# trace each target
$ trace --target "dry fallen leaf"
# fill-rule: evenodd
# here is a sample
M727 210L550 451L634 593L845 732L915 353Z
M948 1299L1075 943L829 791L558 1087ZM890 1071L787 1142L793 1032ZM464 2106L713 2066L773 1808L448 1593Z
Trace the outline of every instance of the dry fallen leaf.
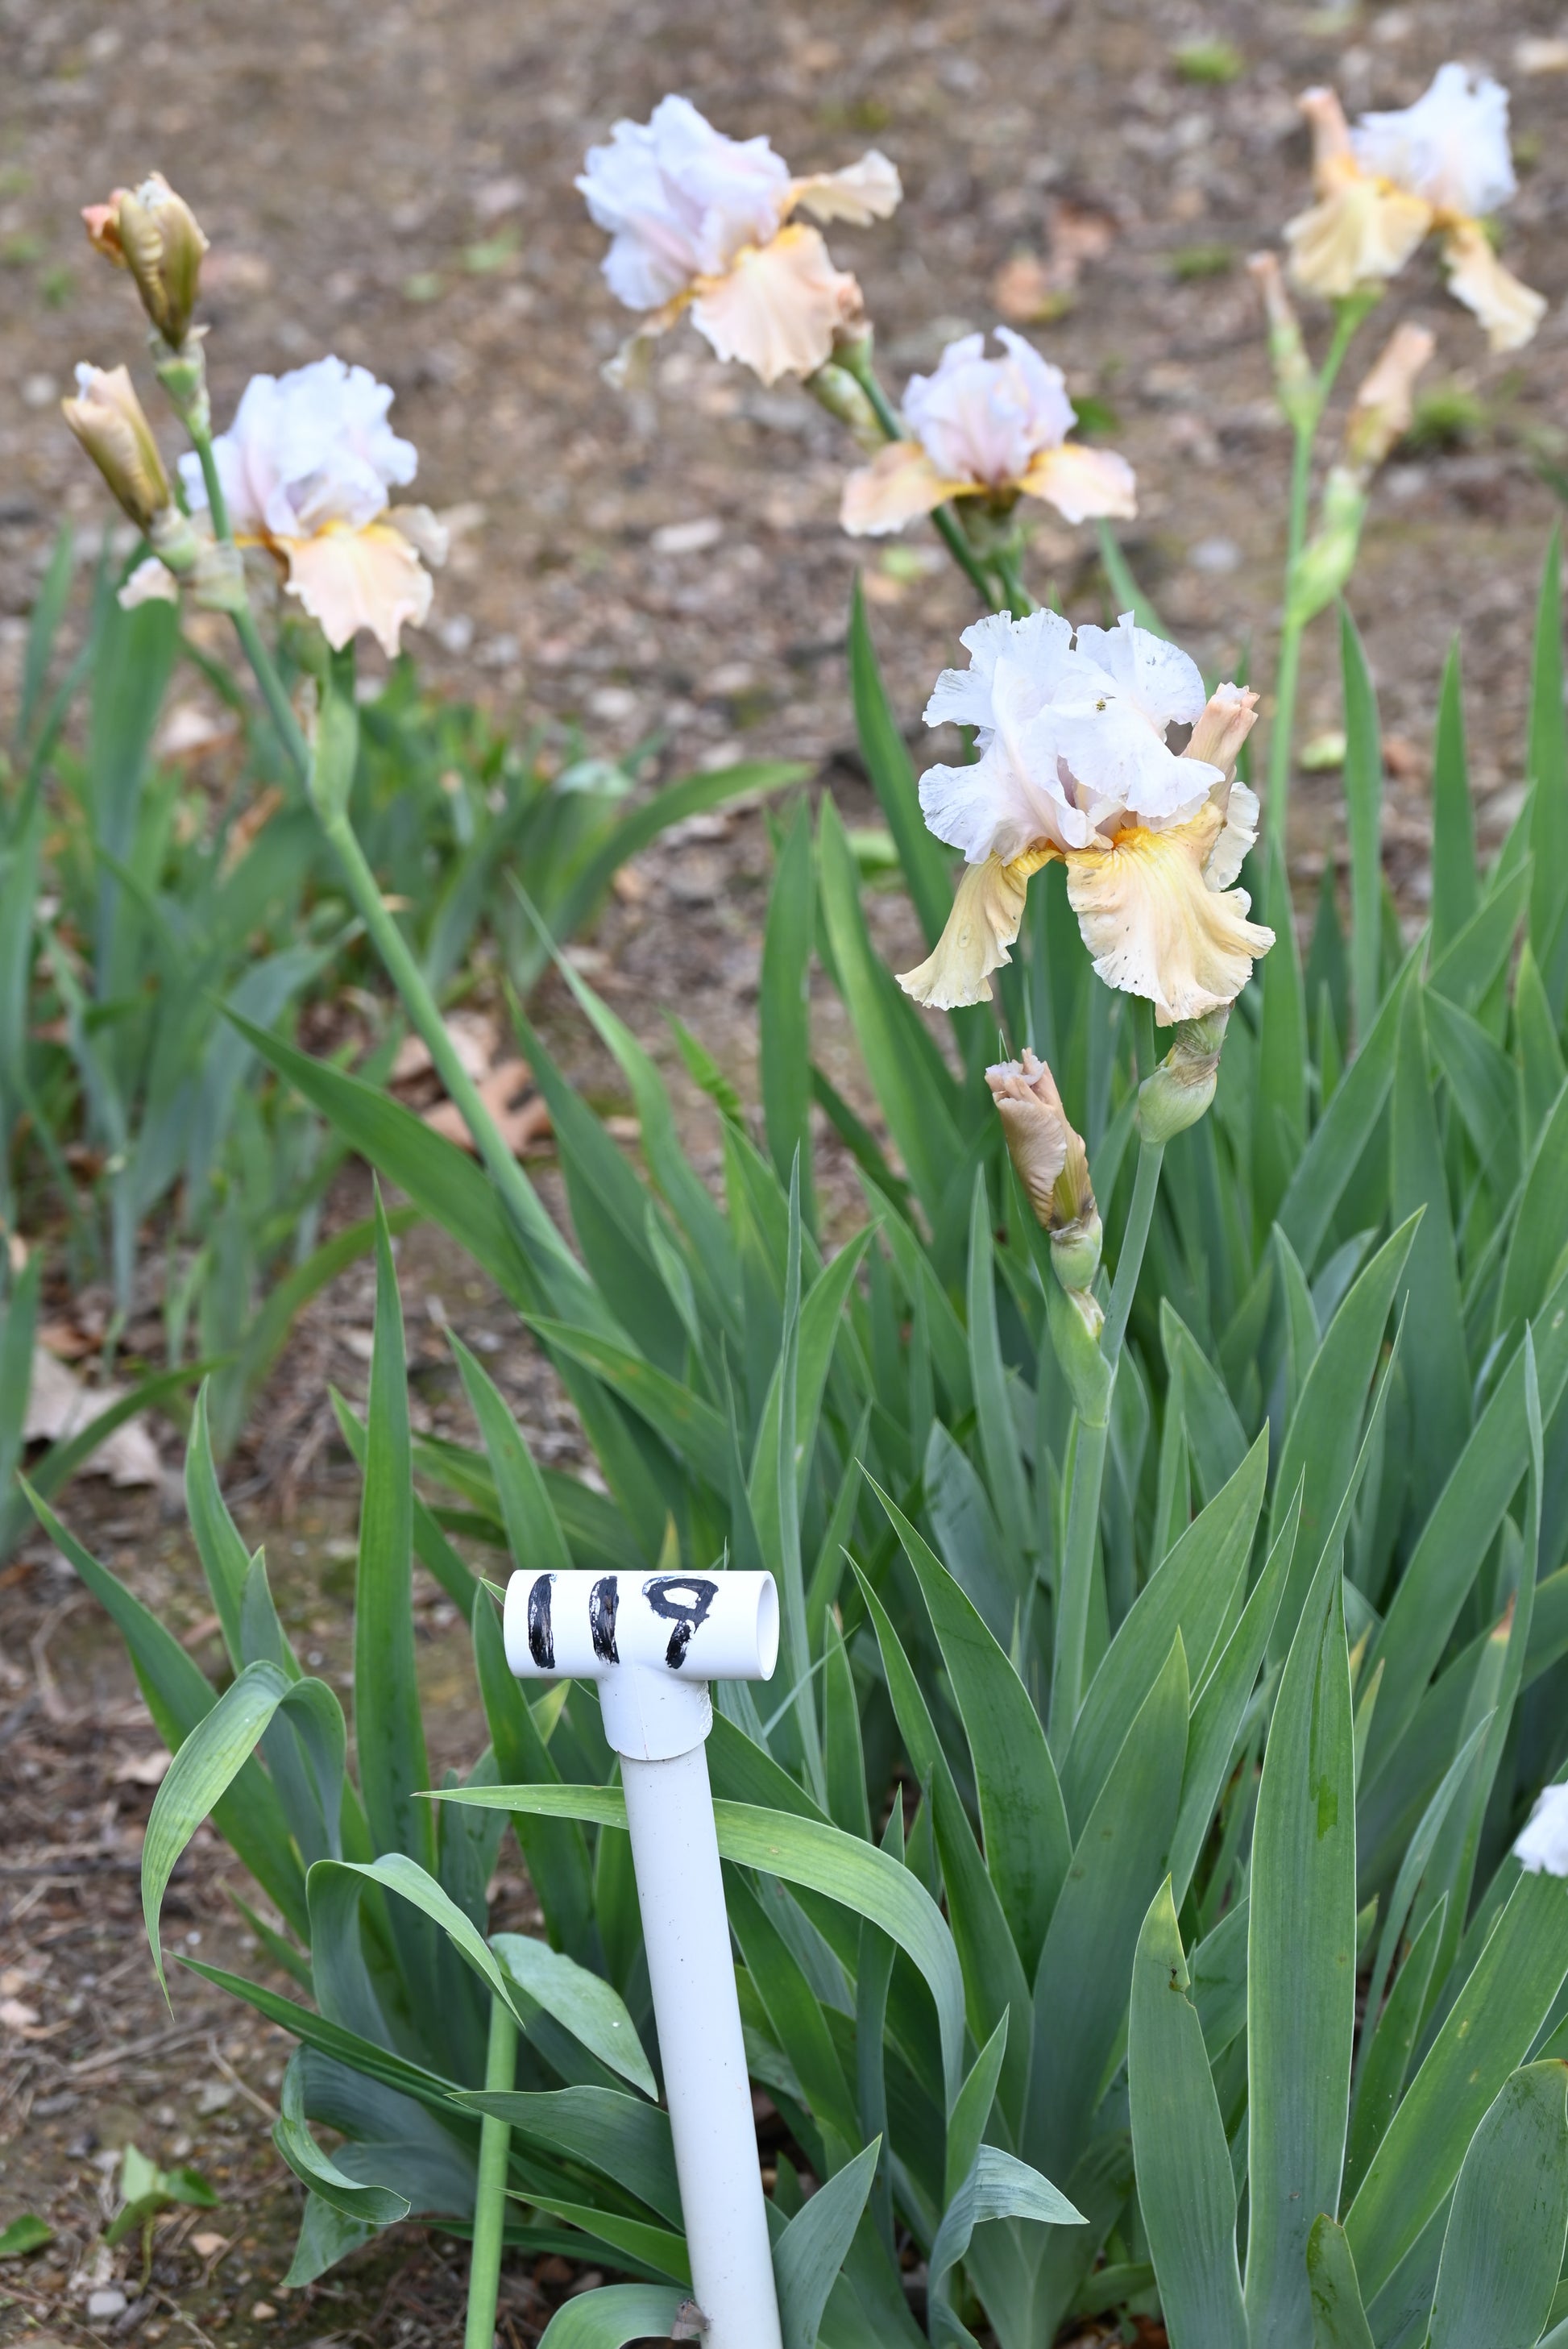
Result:
M502 1061L478 1086L480 1096L509 1149L519 1156L529 1144L550 1130L549 1112L542 1095L531 1091L531 1072L527 1063L518 1057ZM423 1122L431 1129L471 1154L475 1146L457 1104L445 1099L425 1113Z
M172 1757L165 1749L128 1758L113 1772L112 1784L119 1785L157 1786L167 1774Z
M59 1361L42 1345L34 1347L30 1388L23 1430L23 1443L57 1443L72 1437L122 1395L125 1390L113 1385L89 1390ZM159 1452L139 1414L116 1428L88 1459L83 1474L106 1475L119 1486L159 1485L162 1477Z

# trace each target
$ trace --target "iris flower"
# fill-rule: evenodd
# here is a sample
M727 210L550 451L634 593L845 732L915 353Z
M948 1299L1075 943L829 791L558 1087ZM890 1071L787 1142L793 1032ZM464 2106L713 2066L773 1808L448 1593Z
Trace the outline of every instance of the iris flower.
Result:
M986 1000L990 972L1010 961L1031 875L1052 859L1066 864L1068 897L1099 976L1112 987L1150 999L1161 1026L1196 1019L1233 1001L1274 934L1248 920L1249 897L1233 885L1259 823L1256 797L1233 776L1235 758L1254 720L1256 695L1224 684L1208 699L1191 657L1124 616L1109 631L1040 610L1020 620L993 614L964 632L970 668L944 671L925 712L926 721L974 727L978 755L970 764L932 767L920 785L927 827L967 860L950 919L932 956L900 982L915 999L942 1009ZM1185 750L1173 751L1165 737L1173 723L1192 728Z
M402 626L421 624L428 615L434 588L420 557L438 564L445 557L445 534L427 507L391 507L387 491L413 480L418 454L387 422L394 393L365 369L329 357L279 377L257 376L247 385L230 429L211 447L236 543L266 547L284 568L287 589L316 621L335 650L363 628L374 635L390 657L397 652ZM181 458L181 471L193 512L205 512L209 501L199 461L193 452Z
M1068 441L1077 419L1061 374L1021 336L1005 327L996 334L1006 357L986 357L983 334L971 335L946 346L934 375L910 379L903 411L911 436L889 444L846 482L841 516L844 529L854 535L879 535L892 532L952 498L985 497L1005 509L1023 494L1050 502L1070 523L1098 516L1130 518L1136 512L1134 474L1124 458Z
M1532 339L1546 309L1544 299L1501 265L1483 222L1517 190L1508 139L1508 94L1499 83L1451 62L1441 67L1427 92L1408 109L1365 115L1352 130L1333 90L1310 89L1301 100L1313 131L1315 203L1286 227L1293 276L1302 288L1332 298L1396 276L1429 233L1440 235L1450 292L1480 319L1495 351L1516 349Z
M830 357L839 333L854 331L863 317L859 283L833 266L820 231L792 217L801 210L820 220L865 224L890 216L903 193L894 165L874 150L841 171L796 179L765 136L736 141L717 129L684 97L667 96L646 124L618 120L606 145L592 148L577 183L594 222L613 238L602 268L611 290L625 306L647 314L633 343L666 331L686 311L721 360L739 359L769 385L783 375L810 376Z

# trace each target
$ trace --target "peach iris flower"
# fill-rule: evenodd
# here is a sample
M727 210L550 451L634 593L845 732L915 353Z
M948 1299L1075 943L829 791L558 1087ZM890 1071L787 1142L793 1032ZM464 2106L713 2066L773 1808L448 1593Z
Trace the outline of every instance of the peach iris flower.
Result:
M858 281L834 268L820 230L792 217L802 210L820 220L864 224L890 216L903 193L896 168L875 150L841 171L796 179L765 136L739 142L717 130L684 97L667 96L645 125L621 119L613 126L610 143L591 149L577 183L594 222L613 237L602 267L610 289L625 306L648 314L633 344L667 330L686 311L721 359L739 359L769 385L783 375L810 376L830 358L837 334L856 329L863 315Z
M1114 630L1071 624L1049 610L1017 619L993 614L964 632L970 668L944 671L925 712L928 725L949 721L975 728L978 756L969 764L930 768L920 785L927 827L967 859L950 919L932 956L900 982L916 1000L944 1009L989 999L989 973L1010 961L1032 874L1055 858L1067 864L1068 896L1098 975L1112 987L1150 999L1161 1026L1195 1019L1233 1001L1274 934L1248 920L1249 897L1233 885L1257 831L1258 803L1250 788L1233 779L1234 760L1254 719L1256 695L1225 684L1206 703L1200 674L1189 656L1121 616ZM1165 740L1171 724L1191 724L1191 739L1180 755Z

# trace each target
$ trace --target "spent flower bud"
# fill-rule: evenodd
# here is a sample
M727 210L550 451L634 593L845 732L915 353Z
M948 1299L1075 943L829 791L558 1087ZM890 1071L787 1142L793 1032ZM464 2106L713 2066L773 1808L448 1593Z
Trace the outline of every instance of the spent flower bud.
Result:
M186 341L198 296L201 264L209 243L190 208L160 172L152 172L133 190L115 190L108 203L84 208L83 216L93 247L132 274L150 322L165 343L177 349Z
M1216 1090L1219 1063L1231 1007L1223 1006L1200 1019L1177 1023L1171 1050L1139 1089L1138 1125L1144 1139L1161 1147L1198 1121L1209 1109Z
M1085 1143L1068 1122L1051 1071L1026 1047L1020 1061L989 1067L985 1074L1001 1118L1015 1171L1037 1220L1050 1236L1053 1268L1063 1290L1088 1295L1099 1268L1103 1235L1090 1181Z
M161 516L174 510L170 485L149 421L124 365L106 371L84 364L77 367L77 394L60 403L67 424L100 471L123 512L148 533Z
M1412 423L1414 382L1436 347L1431 331L1408 321L1398 326L1357 392L1346 427L1344 457L1364 486Z

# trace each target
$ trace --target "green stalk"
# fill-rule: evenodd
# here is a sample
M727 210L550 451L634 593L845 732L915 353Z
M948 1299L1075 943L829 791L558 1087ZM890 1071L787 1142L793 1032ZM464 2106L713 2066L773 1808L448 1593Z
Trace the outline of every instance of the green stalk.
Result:
M324 831L339 858L351 896L398 995L428 1050L446 1092L461 1114L488 1173L533 1254L560 1263L563 1270L576 1274L574 1262L461 1063L433 993L387 905L346 812L320 812Z
M482 2118L464 2349L493 2349L504 2224L511 2125L488 2114ZM494 1997L491 2005L484 2087L488 2093L508 2093L514 2087L518 2031L517 2021L504 1999Z
M211 430L203 430L188 422L188 429L201 466L215 536L223 542L232 540L232 531L226 501L213 451Z
M1005 599L1015 619L1021 619L1040 608L1022 580L1018 550L1015 548L999 548L993 558L997 575L1004 591Z
M304 782L308 786L312 770L312 753L281 678L260 633L248 604L231 612L234 627L285 750Z
M1097 1424L1078 1417L1053 1661L1050 1723L1059 1756L1065 1750L1083 1699L1086 1648L1114 1378L1147 1246L1165 1145L1143 1138L1140 1143L1133 1195L1100 1342L1101 1352L1113 1376L1103 1421Z

